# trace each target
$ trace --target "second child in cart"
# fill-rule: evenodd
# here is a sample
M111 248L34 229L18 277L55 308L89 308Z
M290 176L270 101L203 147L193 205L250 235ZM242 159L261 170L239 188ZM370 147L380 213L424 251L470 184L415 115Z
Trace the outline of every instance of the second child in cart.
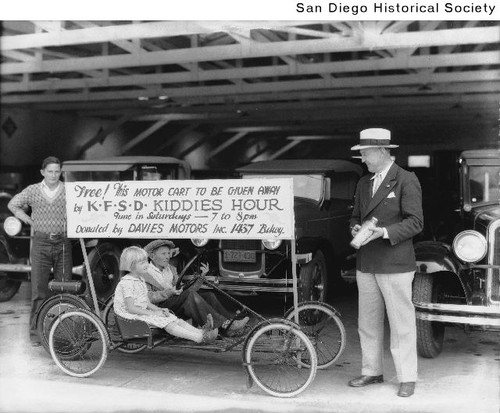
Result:
M213 321L210 316L206 324L201 328L196 328L185 321L179 318L172 312L165 308L162 309L151 303L148 297L148 290L145 282L140 276L147 274L148 266L148 255L144 250L138 247L133 246L124 249L120 258L120 270L128 272L120 281L117 286L114 297L114 309L115 313L123 318L141 320L153 326L165 329L169 334L199 343L209 343L215 341L218 335L218 329L213 329Z

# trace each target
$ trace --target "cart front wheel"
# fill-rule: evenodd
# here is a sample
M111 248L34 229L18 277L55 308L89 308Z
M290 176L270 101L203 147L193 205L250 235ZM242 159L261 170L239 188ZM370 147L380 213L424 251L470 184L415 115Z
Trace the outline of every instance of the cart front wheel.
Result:
M326 369L338 360L345 348L346 344L346 333L345 328L336 310L331 306L322 302L303 302L298 304L298 323L301 329L311 341L316 350L318 361L318 369ZM288 320L295 321L295 308L290 308L285 316Z
M284 321L263 321L248 336L243 348L244 365L249 375L260 388L269 394L278 397L293 397L305 390L313 380L316 374L317 364L316 353L312 344L305 334L298 329L295 324ZM308 364L309 368L303 366Z
M51 355L57 366L68 375L75 377L88 377L101 368L107 358L109 343L109 339L102 321L90 311L81 309L76 309L65 312L55 320L49 334L49 346Z

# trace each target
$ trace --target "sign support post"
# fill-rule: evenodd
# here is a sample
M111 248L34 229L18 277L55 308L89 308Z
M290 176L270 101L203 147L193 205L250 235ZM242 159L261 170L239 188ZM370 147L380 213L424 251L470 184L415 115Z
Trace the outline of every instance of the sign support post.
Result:
M297 310L298 308L298 289L297 266L296 247L295 230L293 236L291 240L291 256L292 266L293 300L294 309ZM298 311L294 311L294 321L299 325Z
M87 253L84 242L82 238L79 239L84 261L87 276L88 284L90 288L94 306L95 312L97 314L99 314L99 310L96 292L92 274L91 271Z

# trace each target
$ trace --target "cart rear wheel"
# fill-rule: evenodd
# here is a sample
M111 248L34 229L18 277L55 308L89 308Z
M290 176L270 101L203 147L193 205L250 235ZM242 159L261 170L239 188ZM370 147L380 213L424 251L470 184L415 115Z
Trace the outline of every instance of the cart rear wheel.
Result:
M109 333L110 338L114 345L118 345L123 340L117 325L113 305L114 301L112 296L107 302L103 314L103 319L107 329ZM147 348L147 344L133 343L126 343L116 347L118 351L129 354L139 353Z
M308 337L292 323L282 319L282 321L265 321L259 324L248 336L243 348L244 365L249 375L257 384L262 389L269 394L278 397L292 397L304 391L313 380L316 374L317 360L314 348ZM310 368L303 367L306 363Z
M75 308L89 309L89 307L84 300L76 296L68 294L60 294L62 295L55 296L44 302L44 303L40 309L37 318L37 332L42 345L46 351L50 353L49 344L49 336L51 328L55 320L64 312Z
M121 252L117 246L110 242L105 242L92 249L88 255L89 264L97 296L97 297L103 301L112 295L119 281L119 263Z
M69 310L56 319L51 329L49 337L49 346L51 355L57 366L67 374L74 377L86 377L91 375L102 367L107 358L109 343L108 335L102 322L97 316L87 310L78 309L76 310Z
M298 304L298 323L301 329L307 336L310 340L315 348L318 360L318 369L324 369L330 366L338 360L345 348L346 344L346 333L345 328L336 311L333 307L325 303L317 302L304 302ZM286 313L285 317L291 321L295 321L295 312L293 307Z

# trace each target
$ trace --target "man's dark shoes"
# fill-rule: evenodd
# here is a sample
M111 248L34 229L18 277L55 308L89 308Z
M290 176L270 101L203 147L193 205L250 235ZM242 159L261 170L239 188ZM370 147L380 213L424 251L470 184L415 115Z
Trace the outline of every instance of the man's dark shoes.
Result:
M359 377L352 380L348 382L348 385L352 387L363 387L370 384L382 383L383 381L383 375L375 376L373 376L363 375Z
M409 397L413 395L414 394L415 386L415 382L401 382L400 385L399 390L397 395L400 397Z

